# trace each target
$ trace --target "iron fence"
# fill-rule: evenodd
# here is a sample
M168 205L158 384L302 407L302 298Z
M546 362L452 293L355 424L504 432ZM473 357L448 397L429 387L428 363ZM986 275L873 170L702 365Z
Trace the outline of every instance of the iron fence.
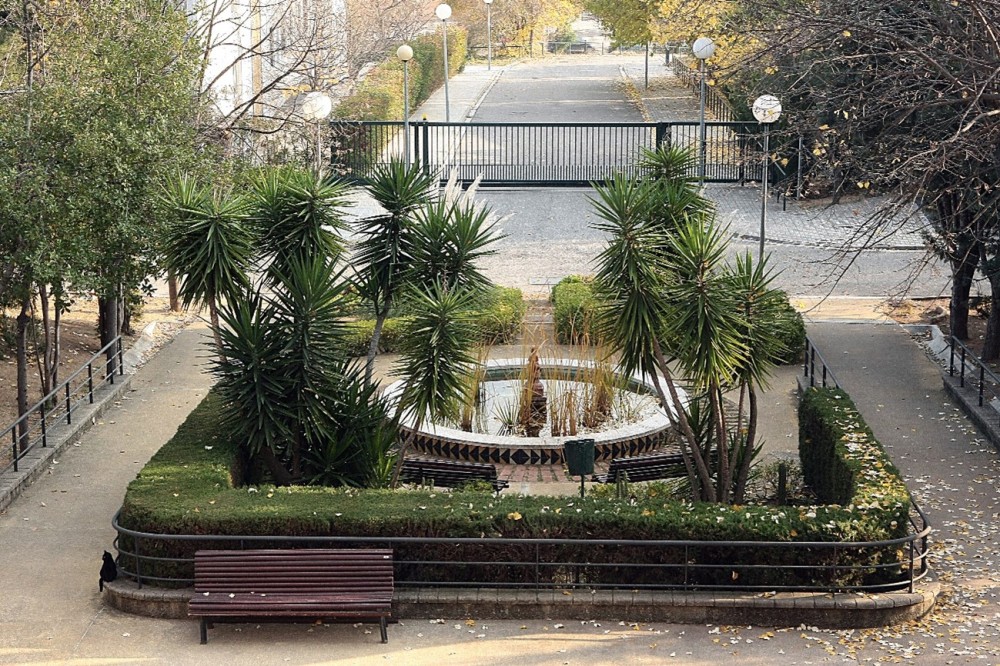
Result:
M737 122L738 115L726 97L719 90L716 86L706 85L705 105L707 110L716 120L730 122ZM670 59L671 70L682 84L693 89L695 95L700 97L700 79L701 75L698 69L690 67L684 58L675 56Z
M699 136L698 121L643 123L466 123L379 121L337 121L332 126L331 169L350 180L361 183L380 165L407 158L444 182L454 173L464 185L480 178L483 186L582 186L604 182L620 173L630 177L641 175L643 150L652 150L663 145L697 148ZM759 181L762 173L763 135L757 122L706 122L706 182L732 182ZM411 133L407 143L402 135L407 129ZM690 176L697 176L695 167Z
M819 385L824 388L828 388L828 382L831 382L834 388L841 388L833 373L816 347L807 336L805 343L804 375L808 380L810 388L817 385L817 359L819 363Z
M78 369L13 423L0 433L0 442L9 437L11 443L10 455L5 465L0 470L0 474L12 468L15 472L19 471L19 462L36 447L47 448L50 428L62 420L71 425L73 412L85 401L93 405L96 379L96 388L103 382L114 384L116 371L119 376L124 373L122 338L118 336L96 353ZM97 359L103 356L103 362Z
M949 336L950 343L949 376L954 377L957 371L959 378L959 386L965 388L967 380L975 382L978 396L978 406L983 407L989 393L990 402L1000 399L1000 377L995 373L969 348L961 341L953 336ZM958 364L956 368L956 356L958 356Z
M931 528L922 510L913 502L906 536L891 540L858 542L732 541L564 539L261 536L247 535L159 534L131 530L120 525L118 513L113 520L120 573L141 585L149 583L167 587L188 586L193 582L193 558L196 549L339 547L393 548L395 555L395 578L398 587L531 588L538 590L575 589L615 589L752 591L875 592L913 588L928 572L928 538Z

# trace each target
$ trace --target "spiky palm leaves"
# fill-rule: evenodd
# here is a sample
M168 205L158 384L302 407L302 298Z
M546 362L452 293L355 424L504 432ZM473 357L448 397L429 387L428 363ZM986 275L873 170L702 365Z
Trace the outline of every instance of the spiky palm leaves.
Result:
M599 257L595 284L602 301L599 326L603 338L621 351L621 362L628 371L639 370L651 378L680 433L694 499L725 502L741 500L752 455L756 425L756 388L764 381L781 345L775 333L781 292L771 289L767 266L755 265L749 256L739 258L734 267L726 264L726 233L714 225L712 206L698 195L693 182L683 177L671 180L651 178L635 181L619 178L598 189L595 209L601 221L595 226L609 236L608 245ZM718 462L714 469L689 418L676 417L689 409L678 390L681 380L688 385L696 400L706 400ZM723 404L723 394L738 389L740 401L736 423L728 423ZM675 165L680 158L662 161Z
M477 294L468 289L449 289L441 281L416 289L410 295L412 323L401 342L399 351L400 357L395 369L403 378L403 385L397 401L397 416L409 417L412 427L411 433L401 447L392 485L397 483L402 460L413 436L427 418L434 420L452 420L457 418L469 371L476 359L471 350L476 336L475 329L470 316Z
M197 184L189 177L182 177L167 184L163 198L164 204L171 213L171 221L167 224L163 244L165 267L180 277L179 295L185 307L204 304L208 307L217 353L222 353L218 307L220 301L245 290L248 285L247 273L252 259L252 240L246 224L248 208L246 199L227 192L213 192L210 188Z

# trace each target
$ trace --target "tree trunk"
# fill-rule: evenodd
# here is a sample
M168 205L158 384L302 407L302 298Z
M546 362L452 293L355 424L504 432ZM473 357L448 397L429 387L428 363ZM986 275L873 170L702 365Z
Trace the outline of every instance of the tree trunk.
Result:
M168 287L169 305L170 310L175 313L181 311L181 304L178 295L178 285L177 278L174 272L172 271L168 271L167 280Z
M758 406L756 390L751 382L747 385L749 401L747 427L745 438L740 443L743 447L743 457L738 471L736 483L732 499L734 504L742 504L744 500L746 485L752 461L758 415Z
M213 338L217 353L221 362L226 363L226 357L224 352L221 334L220 321L217 303L213 294L209 293L206 300L208 306Z
M48 291L46 285L38 284L38 292L39 308L41 312L41 324L43 331L43 339L41 345L35 337L35 354L41 386L41 395L47 395L51 391L54 385L50 383L50 369L49 360L52 344L52 335L50 327L50 313Z
M953 273L950 305L949 310L949 326L951 334L960 340L965 340L969 339L968 325L970 292L972 287L979 256L978 242L970 246L964 257L951 261ZM970 256L974 253L974 257Z
M261 458L267 466L273 478L275 485L282 486L288 486L292 484L292 476L275 454L269 446L264 445L261 449L259 454Z
M378 347L385 320L388 315L388 307L385 310L377 314L372 337L370 343L366 361L365 374L365 386L370 386L373 373L375 359L378 353Z
M993 361L1000 358L1000 293L997 292L1000 287L1000 274L995 279L991 277L990 281L992 293L990 302L991 306L986 328L983 347L981 357L982 361Z
M119 309L117 296L103 296L98 298L99 318L99 324L102 347L106 346L118 336L119 325L118 321ZM107 362L106 369L106 377L117 371L117 359L116 350L113 346L106 351Z

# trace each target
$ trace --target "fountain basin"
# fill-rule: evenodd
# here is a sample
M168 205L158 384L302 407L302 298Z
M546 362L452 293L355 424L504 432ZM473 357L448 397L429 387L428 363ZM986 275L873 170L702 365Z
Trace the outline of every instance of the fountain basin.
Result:
M674 433L666 412L660 407L647 410L645 417L633 422L609 427L599 432L553 437L544 431L540 437L511 436L468 432L460 429L425 422L413 438L410 450L419 454L451 459L499 464L519 464L557 465L564 463L564 441L584 438L595 439L595 457L598 461L619 457L636 455L654 450L673 441ZM541 361L540 367L543 378L556 375L563 377L593 368L596 364L586 361L561 359ZM516 359L491 359L486 362L486 380L517 377L527 360ZM652 384L636 373L627 378L626 390L636 393L656 395ZM388 387L386 393L392 403L403 387L399 380ZM414 418L410 416L402 421L401 429L406 437L413 432Z

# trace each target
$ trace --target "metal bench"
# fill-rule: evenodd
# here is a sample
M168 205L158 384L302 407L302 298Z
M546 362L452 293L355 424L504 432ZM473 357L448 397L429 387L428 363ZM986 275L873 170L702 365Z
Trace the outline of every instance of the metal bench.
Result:
M637 482L669 478L685 477L687 473L681 452L677 451L668 453L657 453L633 457L613 458L606 473L593 475L592 481L599 483L615 483L621 481Z
M496 466L492 464L419 457L408 457L404 459L400 475L401 481L409 483L424 483L440 487L459 487L474 481L485 481L491 484L497 493L509 486L509 481L498 478Z
M201 618L200 629L201 644L207 643L207 629L217 622L239 622L245 620L290 621L336 620L340 621L379 620L382 643L387 642L387 620L390 615L393 592L393 553L386 549L314 549L276 550L200 550L195 553L195 594L189 602L188 616Z

